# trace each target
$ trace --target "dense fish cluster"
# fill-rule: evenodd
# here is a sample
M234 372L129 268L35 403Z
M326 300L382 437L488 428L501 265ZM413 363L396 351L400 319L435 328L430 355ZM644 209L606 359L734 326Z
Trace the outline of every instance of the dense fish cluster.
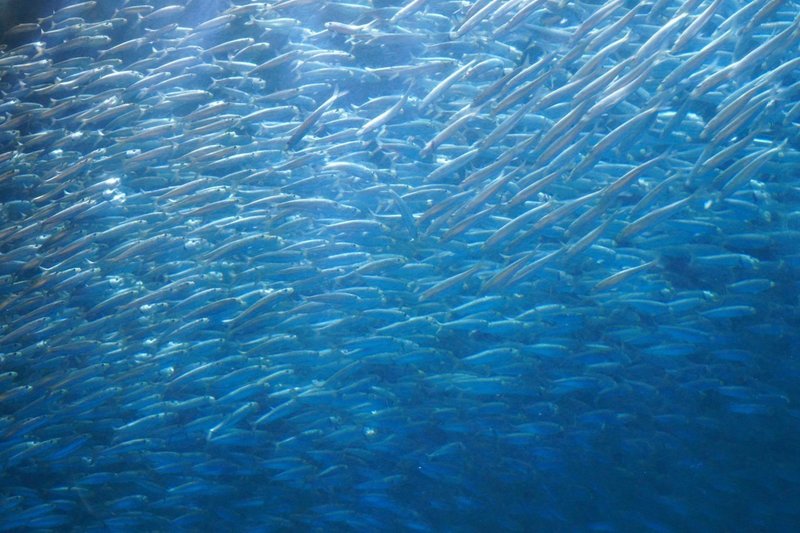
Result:
M789 531L800 519L800 409L800 313L798 309L800 258L800 6L799 1L665 0L277 0L265 3L230 0L70 1L4 31L0 69L0 531L35 528L69 531L710 531Z

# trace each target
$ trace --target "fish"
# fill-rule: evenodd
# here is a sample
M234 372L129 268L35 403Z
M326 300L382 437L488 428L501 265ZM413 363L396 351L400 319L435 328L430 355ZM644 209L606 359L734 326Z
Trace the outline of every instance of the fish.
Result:
M59 3L6 3L0 19L0 530L137 530L372 531L747 530L793 531L799 521L800 479L793 444L800 435L798 404L800 238L799 1L658 0L653 2L506 0L433 1L233 0L149 2L65 0Z

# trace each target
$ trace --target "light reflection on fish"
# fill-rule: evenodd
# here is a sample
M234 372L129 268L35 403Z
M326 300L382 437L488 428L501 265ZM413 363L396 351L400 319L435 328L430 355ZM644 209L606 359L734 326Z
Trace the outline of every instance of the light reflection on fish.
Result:
M125 530L229 529L326 531L791 529L800 483L791 443L799 438L797 404L800 129L800 22L798 1L562 2L536 0L420 1L110 1L69 2L35 16L5 12L0 85L0 529Z

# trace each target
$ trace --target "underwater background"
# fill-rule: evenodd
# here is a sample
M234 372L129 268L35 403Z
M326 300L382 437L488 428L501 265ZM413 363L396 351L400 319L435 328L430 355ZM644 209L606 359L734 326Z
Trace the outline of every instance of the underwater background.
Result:
M800 524L800 298L800 3L796 1L361 0L5 1L0 9L0 531L796 531Z

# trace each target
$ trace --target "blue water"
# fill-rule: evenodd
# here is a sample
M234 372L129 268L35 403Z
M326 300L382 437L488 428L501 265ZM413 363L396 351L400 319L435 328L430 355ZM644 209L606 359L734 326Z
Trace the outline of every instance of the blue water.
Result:
M800 141L800 4L794 1L578 2L532 1L144 1L3 4L0 92L0 531L795 531L800 524L799 395Z

